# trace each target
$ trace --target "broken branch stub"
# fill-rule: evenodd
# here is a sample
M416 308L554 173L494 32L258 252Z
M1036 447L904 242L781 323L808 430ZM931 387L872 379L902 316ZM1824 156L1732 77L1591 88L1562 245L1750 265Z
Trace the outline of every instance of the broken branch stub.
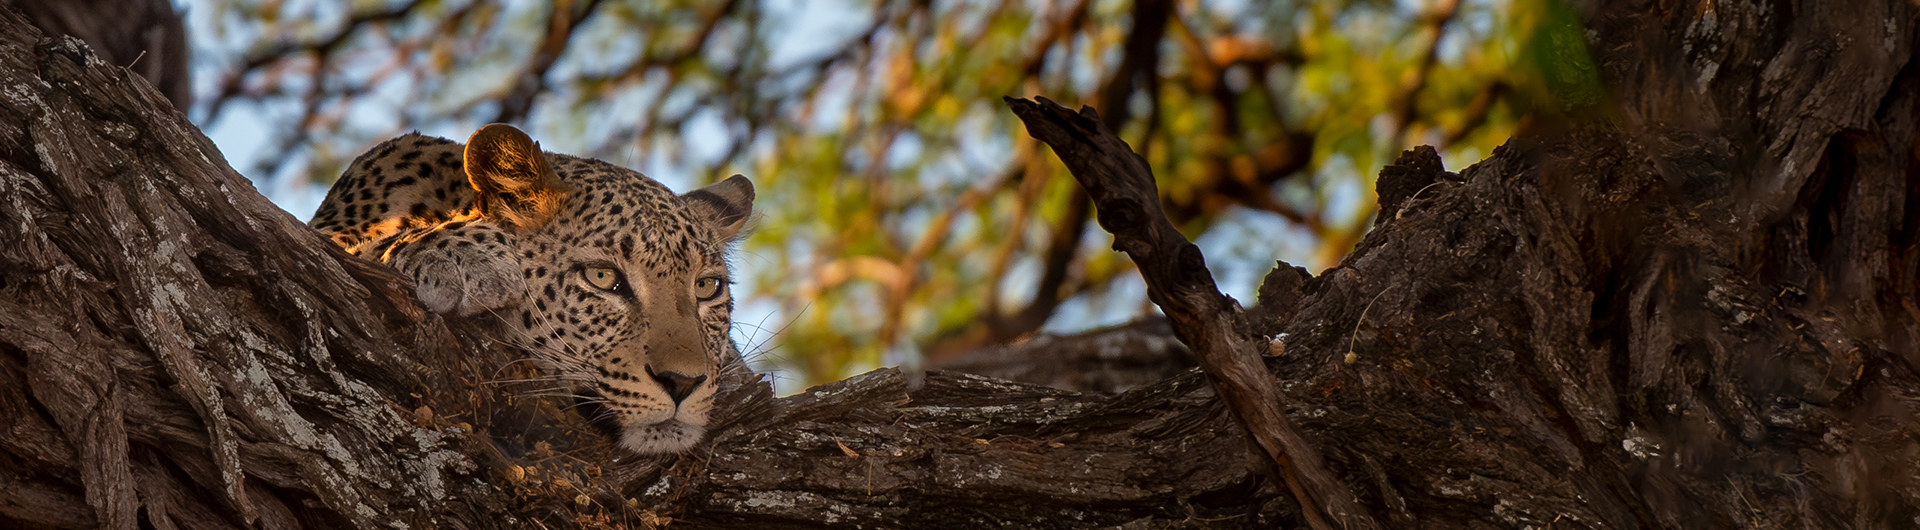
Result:
M1161 210L1157 188L1149 165L1124 142L1101 124L1097 112L1088 106L1076 113L1043 97L1033 101L1008 97L1004 100L1036 139L1049 145L1095 202L1097 222L1115 236L1114 249L1128 254L1138 267L1148 287L1148 295L1167 315L1177 336L1188 345L1229 409L1273 462L1314 529L1329 529L1328 516L1339 521L1342 528L1357 529L1377 528L1377 523L1361 509L1351 490L1328 472L1317 451L1301 437L1283 413L1283 401L1274 378L1254 348L1259 342L1238 327L1239 305L1218 291L1201 251L1181 234Z

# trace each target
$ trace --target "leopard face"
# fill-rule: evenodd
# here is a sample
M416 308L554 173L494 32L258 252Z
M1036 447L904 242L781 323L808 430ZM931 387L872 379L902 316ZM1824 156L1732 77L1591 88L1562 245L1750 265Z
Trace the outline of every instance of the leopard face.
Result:
M740 175L680 196L638 173L599 161L542 152L524 133L505 125L491 125L476 132L466 145L413 134L390 140L359 157L332 189L309 225L351 253L388 264L415 280L418 297L430 310L452 315L494 317L551 372L574 384L576 392L595 394L618 427L620 445L644 454L682 452L700 441L712 415L720 368L738 364L739 355L729 336L732 305L727 251L750 215L754 189Z

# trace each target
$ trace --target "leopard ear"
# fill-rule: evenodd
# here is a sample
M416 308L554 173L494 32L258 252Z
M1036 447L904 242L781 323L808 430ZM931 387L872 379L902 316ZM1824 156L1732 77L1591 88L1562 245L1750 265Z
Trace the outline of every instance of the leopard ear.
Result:
M741 232L750 216L755 195L751 181L744 176L735 175L720 182L688 192L681 197L700 220L715 228L717 239L724 241L732 239Z
M554 217L565 203L568 189L558 178L536 142L517 128L504 124L491 124L480 129L471 136L464 150L464 169L476 194L475 205L480 214L523 232L539 229Z

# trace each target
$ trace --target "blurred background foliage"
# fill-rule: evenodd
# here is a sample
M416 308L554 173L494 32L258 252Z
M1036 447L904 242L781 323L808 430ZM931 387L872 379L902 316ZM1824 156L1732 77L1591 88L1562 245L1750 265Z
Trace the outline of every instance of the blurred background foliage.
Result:
M296 215L306 217L345 164L370 145L410 130L460 139L487 122L519 124L552 151L596 157L642 170L681 191L741 172L758 188L755 229L736 262L742 291L753 294L736 314L736 335L762 369L780 371L787 390L883 365L936 363L981 346L1123 322L1154 313L1136 273L1090 220L1090 204L1053 155L1026 135L999 98L1044 96L1071 106L1090 105L1152 164L1174 223L1200 243L1224 289L1249 306L1258 280L1279 258L1317 272L1337 262L1363 235L1373 211L1372 178L1401 148L1435 144L1455 171L1483 157L1517 131L1561 110L1550 94L1594 89L1577 33L1546 0L1263 1L1259 0L763 0L759 1L485 0L198 0L186 3L197 101L189 115L219 142L233 164Z

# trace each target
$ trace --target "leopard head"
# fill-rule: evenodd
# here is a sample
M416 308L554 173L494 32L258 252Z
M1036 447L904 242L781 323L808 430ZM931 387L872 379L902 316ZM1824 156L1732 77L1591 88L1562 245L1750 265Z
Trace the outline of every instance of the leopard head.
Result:
M641 174L603 162L542 153L530 137L507 125L491 125L475 133L464 149L464 168L473 191L475 224L492 227L493 236L478 236L503 249L488 258L506 260L524 287L523 299L493 304L493 311L526 342L546 368L574 384L576 394L592 394L617 428L619 445L642 454L682 452L700 441L712 416L720 369L740 358L729 336L733 303L727 252L750 216L754 192L750 181L740 175L678 196Z

